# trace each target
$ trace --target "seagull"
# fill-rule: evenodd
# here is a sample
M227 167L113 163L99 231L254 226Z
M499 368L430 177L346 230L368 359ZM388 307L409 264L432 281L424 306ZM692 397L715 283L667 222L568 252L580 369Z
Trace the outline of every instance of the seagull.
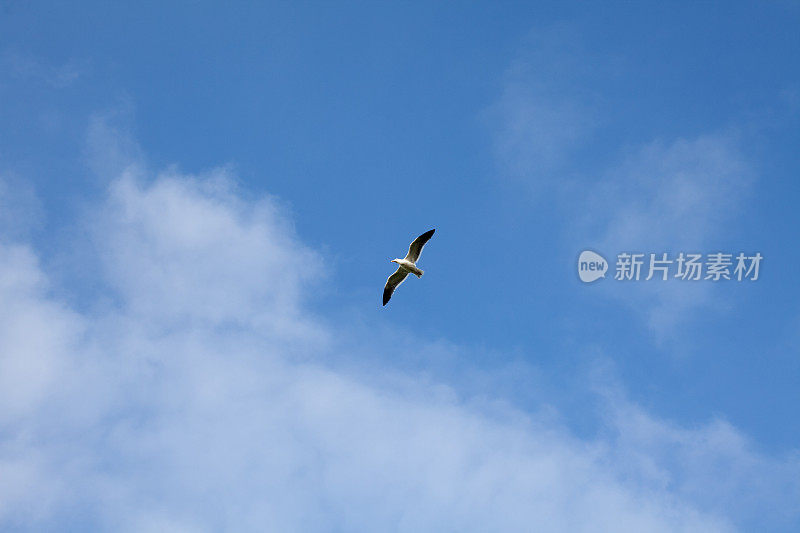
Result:
M387 304L396 288L404 281L409 273L412 273L421 279L424 271L416 267L416 263L424 246L433 235L436 229L431 229L418 237L410 244L409 251L404 259L396 258L390 261L398 264L398 268L388 279L385 286L383 294L383 307Z

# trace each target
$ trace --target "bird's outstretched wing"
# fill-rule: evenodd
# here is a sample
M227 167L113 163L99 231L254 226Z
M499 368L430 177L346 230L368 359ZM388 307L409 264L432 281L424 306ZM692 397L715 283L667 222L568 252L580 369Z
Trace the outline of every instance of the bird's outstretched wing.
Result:
M385 286L383 294L383 305L385 306L389 301L393 293L398 286L406 279L408 272L401 270L399 267L388 279Z
M411 244L405 260L410 261L415 263L418 259L424 246L433 235L436 229L432 229L424 233L415 239Z

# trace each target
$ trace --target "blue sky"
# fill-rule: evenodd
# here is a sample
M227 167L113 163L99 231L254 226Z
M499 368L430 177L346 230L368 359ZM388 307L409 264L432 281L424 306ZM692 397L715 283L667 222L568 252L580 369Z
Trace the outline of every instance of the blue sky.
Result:
M420 3L144 4L134 7L85 2L77 6L4 2L0 10L0 290L7 305L0 316L0 522L11 529L178 530L522 530L569 531L630 525L631 530L794 530L800 523L800 417L800 314L796 278L800 155L800 6L787 1L758 4L490 2L461 6ZM613 259L619 251L760 253L765 257L758 282L579 282L574 262L587 247ZM405 283L385 309L379 305L383 283L411 238L434 226L437 231L420 262L426 277Z

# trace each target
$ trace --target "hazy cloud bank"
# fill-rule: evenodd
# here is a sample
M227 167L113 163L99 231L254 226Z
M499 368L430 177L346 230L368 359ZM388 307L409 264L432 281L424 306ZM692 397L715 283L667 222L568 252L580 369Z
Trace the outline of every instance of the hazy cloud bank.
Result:
M695 429L679 428L653 418L615 393L601 400L608 414L602 436L586 442L557 423L505 405L486 410L436 384L394 388L366 372L350 373L325 364L325 352L335 348L325 318L311 315L305 305L319 273L316 253L298 240L284 211L271 199L244 200L224 170L191 177L172 170L152 176L131 166L110 182L105 200L90 214L94 259L100 266L98 302L82 313L58 297L33 248L23 242L2 242L0 255L0 526L25 529L104 529L142 531L268 530L537 531L727 531L756 520L774 520L777 527L797 517L798 460L766 457L753 450L741 434L722 422ZM755 481L771 499L754 498L748 489Z

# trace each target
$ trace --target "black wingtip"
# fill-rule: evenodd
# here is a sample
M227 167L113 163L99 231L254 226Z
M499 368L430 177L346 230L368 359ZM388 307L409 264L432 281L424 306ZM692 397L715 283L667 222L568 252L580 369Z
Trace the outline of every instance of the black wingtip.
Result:
M428 241L433 235L435 231L435 228L424 233L417 238L423 241L423 243Z

